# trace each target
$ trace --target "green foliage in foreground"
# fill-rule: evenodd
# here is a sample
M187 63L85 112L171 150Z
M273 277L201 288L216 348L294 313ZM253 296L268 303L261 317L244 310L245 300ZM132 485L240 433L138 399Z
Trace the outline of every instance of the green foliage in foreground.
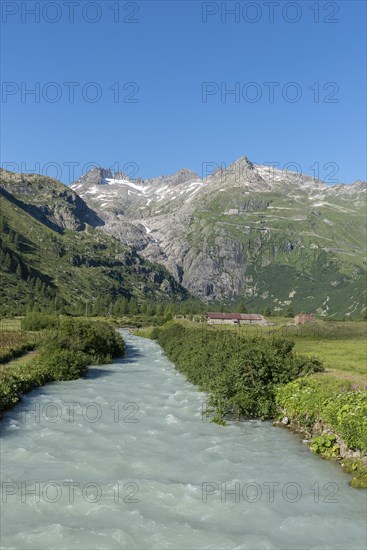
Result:
M307 431L311 430L315 423L326 424L333 431L341 436L347 447L367 453L367 392L365 387L358 385L353 385L350 381L317 376L294 381L287 385L278 389L276 399L278 405L291 420L296 422Z
M355 475L351 481L351 486L358 488L367 488L367 465L361 460L357 460L352 458L348 458L343 460L343 467L346 472Z
M354 384L350 381L336 378L331 378L320 375L294 381L278 389L276 400L278 405L282 411L282 415L286 414L295 423L308 434L313 436L310 443L311 450L327 459L340 458L340 445L337 439L339 435L348 448L366 454L367 450L367 395L366 386ZM351 485L356 488L367 488L367 465L365 461L354 457L343 458L342 464L346 472L354 474ZM325 427L329 433L321 432Z
M226 332L192 329L170 322L165 327L152 329L151 337L157 340L179 371L185 374L189 381L197 385L203 390L209 392L210 396L208 403L215 415L213 420L223 424L227 416L265 418L273 418L276 408L275 401L276 389L279 385L287 383L295 378L323 370L322 364L317 359L301 356L292 352L293 342L283 338L277 339L243 337L230 332Z
M90 361L88 355L80 351L75 352L69 349L59 349L55 348L51 353L44 348L39 356L35 361L35 364L46 370L51 380L58 381L72 380L83 376L87 371L87 366Z
M123 355L125 346L122 338L111 325L100 321L79 320L66 318L58 321L58 326L46 332L40 344L38 356L32 361L14 366L4 366L0 371L0 412L13 406L19 399L21 394L37 386L41 386L50 381L72 380L81 377L86 373L88 364L95 363L107 363L114 357Z
M313 437L310 444L310 449L317 454L320 454L329 459L333 458L339 455L340 448L337 443L337 438L335 434L321 434L321 435Z

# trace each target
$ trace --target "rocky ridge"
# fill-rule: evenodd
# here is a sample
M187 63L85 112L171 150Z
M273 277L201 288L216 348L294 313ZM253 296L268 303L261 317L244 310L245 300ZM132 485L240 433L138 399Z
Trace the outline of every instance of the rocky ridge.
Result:
M204 180L187 168L173 174L147 179L130 179L122 173L114 174L108 170L96 168L78 180L71 186L101 218L105 224L100 228L133 247L149 260L164 264L178 281L192 293L207 301L234 301L243 299L250 304L266 306L280 312L290 305L316 311L322 315L333 313L352 315L365 307L362 286L366 266L364 223L366 182L330 186L310 176L254 164L244 156L225 169L218 169Z

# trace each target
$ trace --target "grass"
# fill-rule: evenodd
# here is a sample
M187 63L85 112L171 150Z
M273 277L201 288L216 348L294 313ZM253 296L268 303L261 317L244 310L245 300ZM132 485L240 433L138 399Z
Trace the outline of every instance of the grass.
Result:
M131 330L132 333L137 336L147 338L151 338L151 334L155 327L153 326L146 326L148 327L139 328L135 328Z
M305 325L301 327L287 327L286 335L295 340L295 351L307 355L316 355L323 360L327 372L322 376L331 376L339 378L344 378L358 383L367 384L367 365L366 358L367 346L366 342L367 328L367 321L356 322L352 321L334 322L318 321L317 324Z
M22 368L30 365L37 353L36 351L31 351L26 353L26 354L3 365L0 365L0 370L7 369L11 370L14 369Z
M195 327L201 330L208 330L235 331L242 335L271 337L276 336L287 337L295 342L294 351L303 354L317 356L323 361L327 372L320 376L332 376L338 378L344 378L356 383L367 384L367 367L366 356L367 346L366 342L367 330L367 321L329 321L319 320L315 323L304 325L289 325L294 321L290 318L278 317L272 317L268 319L276 325L244 325L239 328L232 325L215 325L209 326L205 323L200 324L185 320L176 321L187 327Z
M35 333L17 330L10 330L11 324L6 325L7 330L0 330L0 364L9 362L23 355L32 350L37 346L38 334Z
M21 325L21 320L20 316L15 318L10 318L0 319L0 331L20 331Z
M295 350L300 353L308 355L317 355L322 359L327 370L326 375L349 379L358 382L366 384L367 380L366 351L366 342L360 339L348 339L344 338L339 340L325 340L317 341L303 340L305 341L298 340L295 346Z

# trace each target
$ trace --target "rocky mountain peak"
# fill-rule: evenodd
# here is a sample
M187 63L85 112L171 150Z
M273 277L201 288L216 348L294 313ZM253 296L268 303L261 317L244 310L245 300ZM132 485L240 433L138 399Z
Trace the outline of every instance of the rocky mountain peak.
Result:
M252 172L255 170L255 166L247 157L243 156L234 161L233 163L226 167L224 163L212 172L208 178L209 179L216 179L223 174L227 175L236 174L242 174L244 177L248 172Z
M171 175L170 178L171 182L177 184L177 185L190 182L190 181L199 180L201 179L198 174L193 171L189 169L184 168L179 170L176 174Z
M363 180L358 180L356 181L351 185L360 190L365 190L367 187L367 182Z
M116 180L128 180L130 179L128 175L126 175L123 171L119 171L115 173L114 173L112 177L115 181ZM105 180L106 179L110 179L111 177L112 176L106 176Z
M228 167L228 170L238 166L245 168L249 170L254 170L255 166L246 156L242 156L239 158L233 163Z
M247 157L243 156L225 168L221 166L213 172L207 179L208 184L213 185L218 185L232 187L246 187L250 185L251 189L256 190L270 190L270 186L268 184L267 178L263 179L263 174L258 170L256 165L251 162Z
M99 217L95 211L88 207L82 198L74 191L53 178L36 174L25 174L2 171L0 183L0 191L2 190L8 200L31 215L45 225L58 232L68 229L79 231L84 230L87 225L94 227L104 225L104 221Z
M110 179L114 177L111 170L99 167L93 167L90 171L85 174L75 182L73 184L71 187L74 189L82 185L85 186L89 186L98 185L106 183L105 179Z

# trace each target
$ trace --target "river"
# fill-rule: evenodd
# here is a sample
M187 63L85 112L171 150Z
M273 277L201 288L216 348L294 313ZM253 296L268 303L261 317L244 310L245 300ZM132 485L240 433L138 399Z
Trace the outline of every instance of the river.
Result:
M366 545L366 492L348 487L349 478L339 466L313 456L294 434L265 422L231 423L225 427L203 421L202 409L205 398L176 371L155 342L130 335L124 331L127 347L127 357L107 366L91 367L85 379L51 384L28 393L19 405L6 413L2 422L1 457L2 498L1 513L1 548L6 549L165 549L364 549Z

